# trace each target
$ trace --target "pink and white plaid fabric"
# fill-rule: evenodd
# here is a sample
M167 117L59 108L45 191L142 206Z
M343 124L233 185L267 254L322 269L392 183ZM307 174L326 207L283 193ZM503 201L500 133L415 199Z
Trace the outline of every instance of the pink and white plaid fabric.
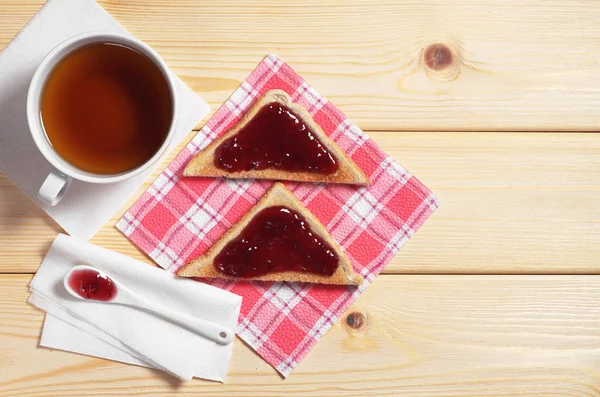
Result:
M117 227L135 244L165 269L175 272L187 262L203 253L257 202L273 182L248 180L229 180L209 178L184 178L181 173L189 160L210 142L233 126L256 99L267 91L277 88L286 91L294 101L307 108L320 126L356 163L370 178L371 184L366 187L304 183L290 183L286 184L311 212L316 215L344 250L357 271L366 279L361 287L337 287L296 283L236 282L221 280L206 280L210 283L244 297L237 334L284 376L288 376L301 360L380 272L388 262L439 205L436 197L414 177L381 150L368 136L278 57L271 53L258 66L188 145L118 222Z

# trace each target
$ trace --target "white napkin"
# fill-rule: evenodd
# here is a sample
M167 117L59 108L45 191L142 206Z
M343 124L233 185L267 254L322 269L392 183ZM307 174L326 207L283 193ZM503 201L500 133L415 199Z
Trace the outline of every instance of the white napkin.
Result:
M75 35L91 31L99 31L129 35L127 31L93 0L49 0L0 54L0 170L4 173L55 220L67 233L86 239L91 238L137 189L150 174L152 168L128 180L119 183L103 185L74 181L62 201L55 208L42 204L37 197L38 190L52 167L39 152L30 135L26 117L26 100L29 83L37 67L45 55L58 44ZM178 107L176 134L167 153L178 144L209 111L209 106L178 78L174 76Z
M81 300L68 294L63 285L63 277L71 267L81 264L89 264L105 272L143 297L180 312L217 323L235 330L241 306L241 296L189 279L180 278L170 273L118 253L92 245L80 239L59 234L30 285L31 295L28 302L48 312L40 344L48 347L76 352L164 370L184 380L189 380L194 376L223 382L229 365L233 344L221 345L211 341L183 327L150 313L123 305Z

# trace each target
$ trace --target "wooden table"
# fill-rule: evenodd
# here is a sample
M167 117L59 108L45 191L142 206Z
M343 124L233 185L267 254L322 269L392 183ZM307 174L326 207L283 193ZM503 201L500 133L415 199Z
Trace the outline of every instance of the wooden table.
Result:
M554 0L450 0L442 3L413 0L282 1L278 0L106 0L99 3L136 36L153 46L180 77L217 109L268 51L279 54L441 198L441 207L347 313L365 320L357 330L348 325L360 323L342 318L286 380L237 339L226 385L197 380L181 385L157 371L37 347L43 315L25 303L28 283L60 228L4 177L0 177L0 396L144 395L285 396L600 396L600 205L600 135L594 133L600 125L600 5L599 1ZM43 0L0 0L0 48L4 47L42 4ZM128 204L90 241L147 261L113 226Z

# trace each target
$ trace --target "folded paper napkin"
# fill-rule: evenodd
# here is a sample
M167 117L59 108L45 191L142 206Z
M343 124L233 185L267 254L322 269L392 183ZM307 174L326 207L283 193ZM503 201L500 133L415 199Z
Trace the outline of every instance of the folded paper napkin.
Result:
M127 306L82 300L71 296L63 286L63 277L75 265L88 264L105 272L143 297L179 312L207 320L235 329L241 306L241 297L224 290L190 280L177 277L170 273L113 251L94 246L80 239L59 234L30 285L31 294L29 302L47 312L46 319L40 345L164 370L184 380L194 377L223 381L229 365L233 344L221 345L207 339L194 332L148 312Z
M42 203L37 198L38 191L52 167L39 152L30 134L26 116L26 99L30 81L37 67L46 54L59 44L72 36L86 32L97 31L129 35L126 30L93 0L49 0L0 54L0 153L0 170L40 206L69 234L87 239L93 236L106 222L132 195L153 170L149 169L123 182L111 184L92 184L74 181L62 201L55 208ZM209 111L209 106L177 77L174 76L178 106L176 134L167 153L178 144Z
M306 107L323 130L370 176L371 184L366 187L304 183L287 184L298 198L316 215L348 255L354 267L366 280L362 287L338 287L293 283L233 282L214 280L209 283L244 296L238 332L243 339L283 375L287 376L312 347L372 281L392 257L421 225L438 205L436 197L414 177L387 155L351 121L307 83L276 55L270 54L249 76L190 143L119 221L117 227L139 247L163 267L174 272L190 260L206 251L220 236L251 208L271 185L273 181L229 180L209 178L182 178L182 171L190 159L210 142L233 126L257 98L269 90L277 88L286 91L294 102Z

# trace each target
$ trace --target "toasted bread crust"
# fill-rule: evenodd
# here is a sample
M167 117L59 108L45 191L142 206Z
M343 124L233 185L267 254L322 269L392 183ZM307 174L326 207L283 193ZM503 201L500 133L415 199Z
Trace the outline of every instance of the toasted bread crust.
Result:
M337 243L329 234L325 228L315 216L307 209L301 203L282 183L275 183L251 210L246 214L233 226L203 255L193 260L180 269L177 274L184 277L195 277L239 279L222 274L213 266L213 261L216 256L232 239L236 238L239 234L261 210L268 207L281 205L292 209L301 214L308 222L312 231L329 244L339 256L339 265L335 273L331 276L320 275L290 271L274 273L254 278L243 278L243 280L284 281L293 281L313 283L347 285L361 285L363 280L361 276L355 273L349 260Z
M341 148L327 136L305 108L292 102L288 94L281 90L275 89L267 92L253 104L237 124L224 134L212 142L190 161L183 172L183 176L222 177L236 179L261 179L284 180L304 182L343 183L347 184L366 185L370 182L365 174ZM335 158L338 162L339 169L334 174L328 174L309 172L291 172L283 170L271 169L231 172L217 168L214 164L215 151L223 141L238 133L246 124L252 120L263 107L274 102L279 103L290 108L300 116L306 124L307 123L317 136L319 140Z

